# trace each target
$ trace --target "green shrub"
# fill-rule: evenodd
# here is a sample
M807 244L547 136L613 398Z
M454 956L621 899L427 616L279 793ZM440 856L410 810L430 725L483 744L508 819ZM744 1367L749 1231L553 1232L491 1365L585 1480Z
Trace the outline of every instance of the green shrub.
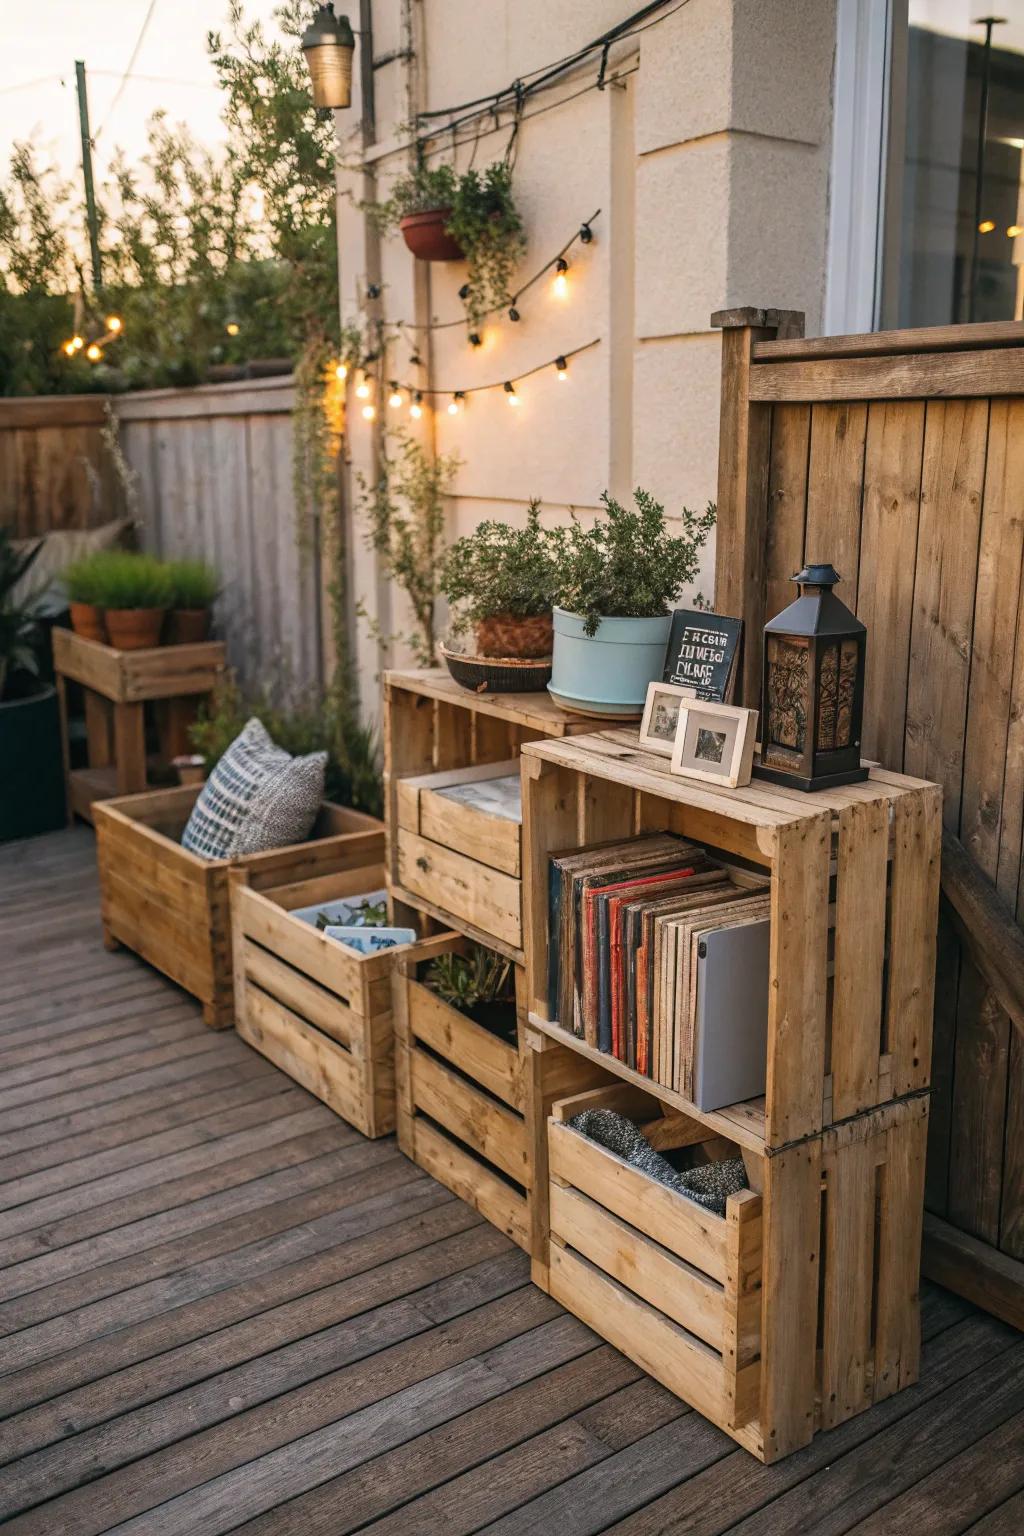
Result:
M469 956L451 952L439 956L430 965L425 982L445 1003L466 1013L483 1002L515 1002L514 982L511 961L479 944L474 944Z
M219 591L219 576L213 568L200 559L182 559L168 562L166 566L172 590L172 607L180 609L206 609L213 606Z
M558 578L551 535L540 527L540 501L530 501L525 528L517 529L496 521L481 522L471 535L459 539L444 555L439 587L456 611L452 625L453 633L459 633L471 624L500 614L523 618L550 612Z
M101 554L93 553L71 563L63 570L61 578L67 593L69 601L99 605L99 596L100 574L96 566Z
M336 700L333 690L325 695L315 688L293 693L284 678L279 678L276 687L267 683L259 692L245 696L231 677L221 681L209 702L201 703L198 718L189 731L194 750L203 755L208 773L252 716L259 718L275 742L290 753L298 756L324 750L328 755L324 798L379 817L384 804L376 732L353 718Z
M173 594L167 566L154 557L146 554L118 550L97 552L88 562L86 585L93 595L75 600L92 602L104 609L122 610L168 608L171 604ZM81 570L76 573L75 587L81 591Z
M710 502L702 515L683 507L680 517L682 532L677 537L668 533L664 509L649 493L638 488L634 494L637 511L625 509L606 492L601 497L606 513L585 529L574 514L570 525L552 531L551 538L558 579L555 600L560 607L585 618L585 634L594 636L603 617L655 617L666 613L682 586L696 578L700 553L716 520L716 509Z

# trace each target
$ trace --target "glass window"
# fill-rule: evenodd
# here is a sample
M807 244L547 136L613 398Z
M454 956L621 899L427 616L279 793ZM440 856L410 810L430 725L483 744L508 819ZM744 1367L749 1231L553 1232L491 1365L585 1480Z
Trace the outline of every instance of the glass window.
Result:
M905 95L892 120L904 119L905 133L890 146L889 174L895 194L887 199L889 220L899 224L886 235L898 239L898 260L886 264L886 315L899 326L1024 319L1024 4L1007 0L1007 20L988 29L976 17L985 8L959 0L909 0ZM898 98L899 84L893 79L894 99Z

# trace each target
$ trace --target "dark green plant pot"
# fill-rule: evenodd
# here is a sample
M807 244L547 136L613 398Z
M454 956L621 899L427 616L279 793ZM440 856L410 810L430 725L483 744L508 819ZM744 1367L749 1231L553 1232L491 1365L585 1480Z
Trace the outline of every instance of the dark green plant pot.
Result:
M0 842L33 836L61 828L66 822L65 797L59 717L55 688L49 686L31 696L0 703Z

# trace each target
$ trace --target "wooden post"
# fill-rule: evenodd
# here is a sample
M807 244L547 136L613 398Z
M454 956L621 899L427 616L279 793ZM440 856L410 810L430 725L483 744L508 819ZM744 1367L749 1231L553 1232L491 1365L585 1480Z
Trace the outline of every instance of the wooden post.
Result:
M754 342L803 335L802 312L772 309L741 308L719 311L711 315L711 325L723 331L716 549L715 605L717 613L742 617L745 627L741 653L736 702L757 709L760 693L761 656L765 601L768 473L770 444L770 406L749 401L749 378Z

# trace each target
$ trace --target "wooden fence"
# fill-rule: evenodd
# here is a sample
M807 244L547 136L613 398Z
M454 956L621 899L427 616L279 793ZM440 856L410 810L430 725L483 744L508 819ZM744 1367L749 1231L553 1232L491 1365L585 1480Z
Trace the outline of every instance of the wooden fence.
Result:
M316 555L300 553L296 538L292 474L292 380L276 378L179 390L159 390L112 398L121 450L136 479L140 545L161 555L198 555L214 563L224 582L216 619L228 643L229 659L245 682L256 685L283 673L298 686L320 680L321 584ZM0 519L25 536L51 528L90 528L125 513L125 499L104 434L106 397L86 396L0 401Z
M949 901L941 924L927 1192L926 1268L1024 1325L1024 1024L1001 1007L1014 992L988 983L1002 964L997 949L1017 955L1024 909L1024 581L1024 326L1012 323L802 340L802 317L769 311L732 311L716 318L724 328L716 608L747 620L741 702L758 706L762 625L795 595L790 579L806 560L833 562L844 579L839 594L869 627L863 752L895 769L937 781L944 787L944 828L968 853L957 872L969 871L987 909L987 923L964 930L960 886L945 855L942 880L966 939L954 932Z

